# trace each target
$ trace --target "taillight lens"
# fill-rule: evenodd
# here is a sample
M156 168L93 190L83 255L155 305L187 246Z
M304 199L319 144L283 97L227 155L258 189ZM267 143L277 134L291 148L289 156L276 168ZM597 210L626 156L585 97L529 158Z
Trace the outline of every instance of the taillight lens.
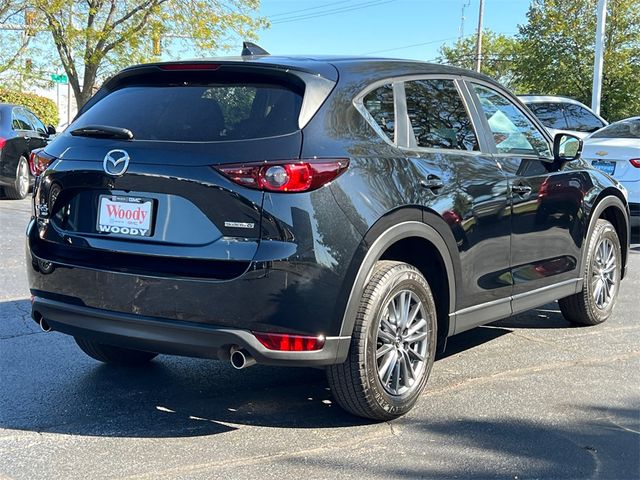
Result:
M0 149L4 148L4 147L6 144L7 140L4 138L0 137Z
M349 164L349 159L307 159L305 160L266 162L225 165L217 166L217 170L236 183L245 187L264 191L285 192L302 192L315 190L335 179L346 170Z
M630 163L636 168L640 168L640 158L635 158L637 159L630 159Z
M38 176L43 173L46 169L56 158L46 153L45 153L43 149L36 149L31 152L29 160L29 164L31 172L34 176Z
M322 349L326 340L323 335L315 336L309 336L289 334L269 333L253 332L254 336L258 339L263 346L270 350L289 351L313 351Z

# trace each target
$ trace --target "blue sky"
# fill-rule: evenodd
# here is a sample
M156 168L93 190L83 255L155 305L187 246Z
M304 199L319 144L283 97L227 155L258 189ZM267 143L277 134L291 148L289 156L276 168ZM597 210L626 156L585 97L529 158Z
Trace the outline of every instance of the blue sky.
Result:
M370 55L425 60L434 60L438 55L438 50L443 43L453 44L460 33L462 4L470 4L465 10L464 35L472 35L477 27L479 0L262 0L261 15L266 16L272 23L272 27L259 33L259 44L272 54L327 54ZM518 24L525 23L530 0L485 0L484 27L497 32L512 35L516 33Z

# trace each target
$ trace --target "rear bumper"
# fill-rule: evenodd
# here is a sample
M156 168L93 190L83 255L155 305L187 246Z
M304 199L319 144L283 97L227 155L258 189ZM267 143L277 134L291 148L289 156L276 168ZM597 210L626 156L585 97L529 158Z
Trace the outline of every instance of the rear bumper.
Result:
M630 213L630 222L632 227L636 227L640 226L640 203L629 203Z
M229 328L115 312L75 305L34 296L32 307L32 315L34 319L44 318L53 330L74 336L117 346L158 353L225 360L229 359L229 352L233 347L246 349L260 364L290 366L317 366L328 365L342 362L346 356L350 341L350 337L327 337L323 348L317 351L299 352L277 351L267 349L247 330Z

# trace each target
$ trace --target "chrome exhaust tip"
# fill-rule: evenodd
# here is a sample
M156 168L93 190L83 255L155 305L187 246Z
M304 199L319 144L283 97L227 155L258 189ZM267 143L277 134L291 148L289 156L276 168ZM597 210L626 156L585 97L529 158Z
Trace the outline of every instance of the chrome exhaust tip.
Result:
M41 317L38 323L40 327L43 332L51 332L52 330L51 326L50 326L44 318L45 317Z
M230 362L233 368L240 370L255 365L256 361L246 350L242 349L232 349L230 353Z

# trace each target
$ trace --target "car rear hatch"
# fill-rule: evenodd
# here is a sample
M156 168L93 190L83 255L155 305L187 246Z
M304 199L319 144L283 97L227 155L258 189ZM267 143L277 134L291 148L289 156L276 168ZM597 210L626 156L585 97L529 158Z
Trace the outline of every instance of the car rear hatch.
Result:
M335 83L318 73L253 62L197 62L147 65L126 70L109 81L83 109L67 131L46 148L46 154L55 159L42 176L35 200L39 239L32 247L33 253L43 259L65 264L147 275L227 280L239 276L248 269L260 245L263 192L238 185L219 172L215 166L262 161L298 159L302 145L302 128L328 96ZM129 130L133 138L120 133Z

